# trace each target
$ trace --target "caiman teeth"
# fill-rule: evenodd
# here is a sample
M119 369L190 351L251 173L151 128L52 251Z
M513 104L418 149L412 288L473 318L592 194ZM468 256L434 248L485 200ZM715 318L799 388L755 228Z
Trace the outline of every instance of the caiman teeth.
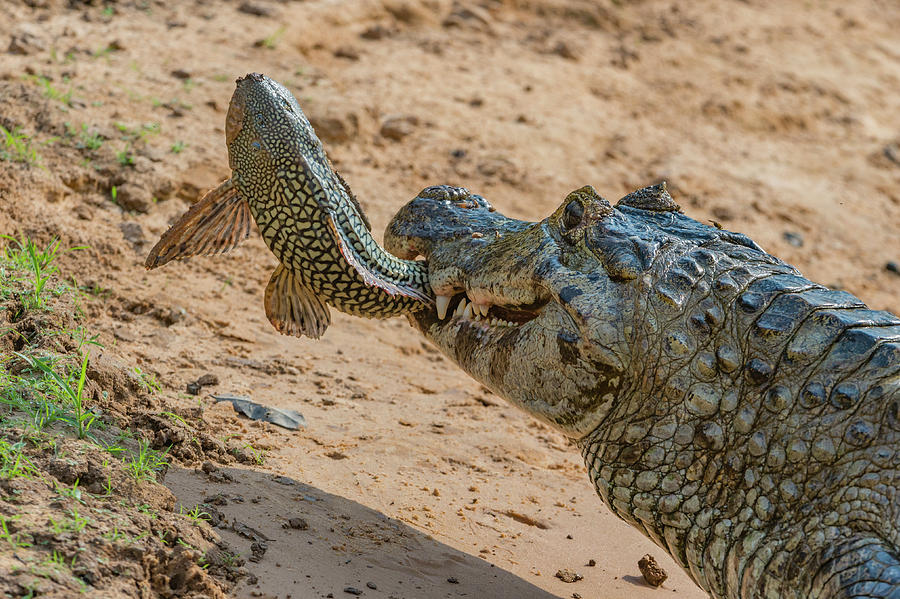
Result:
M467 301L464 296L460 301L455 312L454 311L454 316L459 316L460 318L463 314L467 306Z
M438 317L442 321L446 316L449 305L451 300L451 296L436 295L436 305Z

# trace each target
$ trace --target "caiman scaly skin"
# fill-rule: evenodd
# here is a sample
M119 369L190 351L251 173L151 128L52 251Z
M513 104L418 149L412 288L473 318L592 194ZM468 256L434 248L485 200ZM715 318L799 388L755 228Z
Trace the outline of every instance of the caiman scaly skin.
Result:
M384 239L387 249L402 257L425 256L438 305L452 297L443 319L432 309L410 315L413 325L464 370L503 397L572 438L581 449L596 490L607 506L673 556L697 584L715 597L815 598L900 597L900 319L887 312L870 310L852 294L819 286L745 237L688 219L661 185L630 194L613 206L588 187L573 192L549 218L535 224L502 217L481 197L453 187L429 187L395 216Z
M254 73L238 80L226 119L226 139L233 182L248 205L266 244L284 266L313 290L317 296L345 312L359 316L383 318L423 309L430 304L426 272L421 262L402 260L384 251L370 234L367 221L345 182L333 170L318 138L293 95L284 87L270 78Z

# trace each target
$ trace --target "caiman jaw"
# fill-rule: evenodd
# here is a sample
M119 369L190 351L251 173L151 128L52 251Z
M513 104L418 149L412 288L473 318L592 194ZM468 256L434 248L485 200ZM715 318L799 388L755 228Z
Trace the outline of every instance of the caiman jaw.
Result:
M522 325L536 318L546 304L545 300L536 302L526 306L504 304L501 297L487 298L486 294L480 293L475 289L470 292L459 292L452 295L436 295L436 315L438 321L448 321L456 319L478 323L484 326L491 326L510 327Z

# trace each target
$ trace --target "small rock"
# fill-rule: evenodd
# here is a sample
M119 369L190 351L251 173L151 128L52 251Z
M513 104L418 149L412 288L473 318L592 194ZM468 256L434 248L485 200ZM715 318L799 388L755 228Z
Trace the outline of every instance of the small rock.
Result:
M572 570L567 568L557 570L555 577L567 583L573 583L583 579L583 576Z
M366 583L367 588L374 590L377 590L377 586L376 583L370 581Z
M575 592L571 595L572 599L582 599L582 597L579 593Z
M647 583L654 587L659 587L667 579L668 575L666 571L662 568L650 554L646 554L638 561L638 567L643 577Z
M185 80L191 78L191 73L184 69L179 68L170 72L172 76L178 79Z
M578 60L578 55L568 42L560 39L553 47L550 52L569 60Z
M138 245L144 242L144 237L141 225L136 222L123 222L118 225L121 231L124 239L133 245Z
M419 121L417 117L410 115L395 116L387 117L383 122L379 133L384 137L392 140L399 141L413 132Z
M115 39L107 45L109 49L115 51L121 51L125 49L125 45L118 39Z
M595 567L596 565L596 561L593 559L591 559L587 562L586 566L589 567Z
M467 151L464 149L455 149L451 151L451 157L455 159L460 159L464 158L467 154Z
M354 61L359 60L360 56L359 51L351 46L339 46L334 52L334 56L339 58L343 58Z
M169 309L159 312L158 317L166 326L170 326L182 320L186 314L186 310L178 305Z
M492 30L491 17L490 13L483 9L476 6L470 6L464 7L460 4L456 3L451 12L442 23L443 26L449 28L455 27L464 28L470 28L482 31L489 32Z
M12 36L10 43L7 50L10 54L28 55L43 51L46 47L46 43L40 38L30 33L24 32L17 35Z
M804 244L804 240L803 236L799 233L787 231L783 233L784 240L789 244L794 247L802 247Z
M260 17L272 17L273 15L272 10L268 7L252 2L244 2L238 6L238 11L247 14Z
M277 476L273 478L274 483L275 482L282 485L291 486L296 484L296 482L290 478L285 476Z
M217 465L210 461L204 461L201 466L202 471L208 474L218 471L219 469ZM212 503L210 500L206 502Z
M363 594L363 591L354 587L350 586L343 588L344 592L349 594L358 596Z
M268 548L267 543L260 541L256 541L251 543L251 556L249 559L249 561L257 563L261 560Z
M190 395L197 396L201 391L201 386L196 382L189 382L186 386L186 392Z
M308 522L304 518L298 517L289 518L287 522L282 526L285 528L289 528L297 530L308 530L309 526Z
M454 577L450 576L452 577L447 578L447 582L451 584L459 584L459 580L455 577Z
M318 137L327 143L344 143L357 135L358 131L358 119L355 114L349 114L342 118L338 117L325 115L308 115L309 120L315 131Z
M900 264L894 261L890 261L885 264L885 270L900 276Z
M394 33L394 30L383 25L378 24L368 28L360 34L360 38L368 40L379 40L388 37Z
M149 191L143 187L132 183L126 183L117 187L115 200L118 205L126 210L132 210L141 213L145 213L149 212L152 206L152 197Z
M201 387L206 386L213 386L219 384L219 380L216 375L211 373L207 373L199 377L197 381L196 381Z

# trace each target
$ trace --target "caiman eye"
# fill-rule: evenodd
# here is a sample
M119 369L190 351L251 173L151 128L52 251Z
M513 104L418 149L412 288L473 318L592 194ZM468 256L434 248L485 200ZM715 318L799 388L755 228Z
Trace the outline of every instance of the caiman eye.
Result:
M573 200L566 205L562 218L562 223L566 231L570 231L578 226L582 221L584 214L584 209L581 203L577 200Z

